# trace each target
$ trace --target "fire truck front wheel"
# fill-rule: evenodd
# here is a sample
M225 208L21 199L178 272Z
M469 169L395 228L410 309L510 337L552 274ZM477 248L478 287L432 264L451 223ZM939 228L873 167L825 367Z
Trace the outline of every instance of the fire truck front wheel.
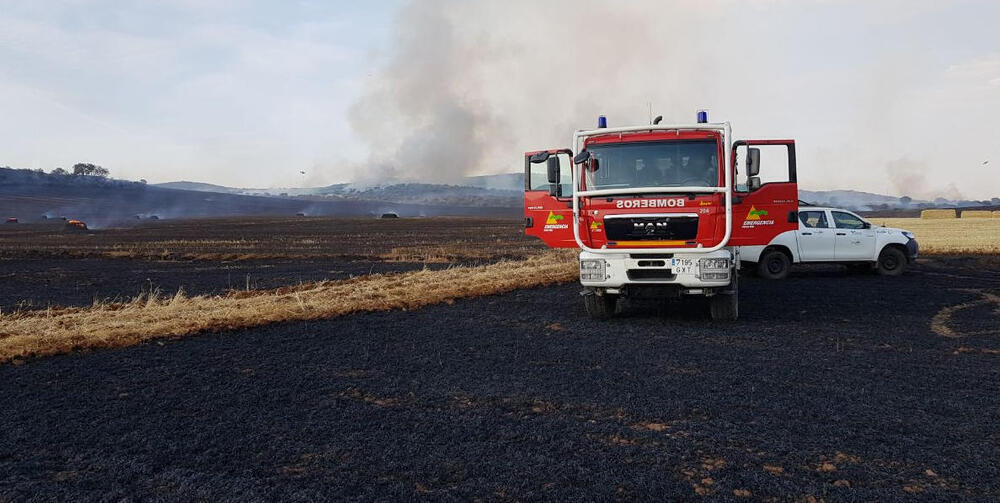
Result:
M584 295L584 302L587 313L592 319L599 320L606 320L612 318L615 313L617 305L618 297L614 295L607 294L601 295L594 293Z
M711 319L715 321L732 322L738 320L738 296L736 292L725 294L717 294L709 298Z

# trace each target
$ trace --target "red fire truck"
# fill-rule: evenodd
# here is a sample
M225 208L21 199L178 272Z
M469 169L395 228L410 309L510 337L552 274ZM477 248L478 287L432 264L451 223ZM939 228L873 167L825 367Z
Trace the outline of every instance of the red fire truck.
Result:
M707 112L699 111L697 123L665 125L658 118L648 125L609 128L604 117L599 118L597 129L576 131L572 148L525 152L525 233L541 238L550 247L579 248L580 279L587 313L597 320L613 316L620 298L703 296L708 298L712 320L733 321L738 317L738 291L739 246L765 245L782 232L797 229L798 198L794 140L733 140L730 123L708 123ZM761 182L760 167L761 149L779 149L780 166L769 166L766 184Z

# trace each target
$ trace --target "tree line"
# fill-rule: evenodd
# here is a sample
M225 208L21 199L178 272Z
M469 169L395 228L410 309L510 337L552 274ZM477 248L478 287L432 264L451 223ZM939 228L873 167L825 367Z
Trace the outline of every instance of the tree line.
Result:
M105 178L109 175L109 170L101 166L90 163L76 163L72 168L72 172L66 170L60 167L56 168L50 172L51 174L58 175L93 176Z

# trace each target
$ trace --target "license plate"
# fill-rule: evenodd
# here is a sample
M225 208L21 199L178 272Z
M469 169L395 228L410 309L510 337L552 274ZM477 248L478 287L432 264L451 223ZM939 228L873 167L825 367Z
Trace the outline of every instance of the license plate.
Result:
M694 266L694 259L683 259L672 258L670 260L670 264L673 274L688 274L693 272Z

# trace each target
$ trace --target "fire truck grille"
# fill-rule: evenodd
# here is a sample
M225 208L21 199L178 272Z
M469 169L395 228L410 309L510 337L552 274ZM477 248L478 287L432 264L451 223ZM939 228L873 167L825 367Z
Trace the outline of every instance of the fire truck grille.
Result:
M606 237L611 241L640 240L694 240L697 234L698 224L698 218L693 216L682 216L668 217L659 216L649 217L605 218Z
M674 280L676 277L670 269L630 269L626 271L629 280L635 281L638 280Z

